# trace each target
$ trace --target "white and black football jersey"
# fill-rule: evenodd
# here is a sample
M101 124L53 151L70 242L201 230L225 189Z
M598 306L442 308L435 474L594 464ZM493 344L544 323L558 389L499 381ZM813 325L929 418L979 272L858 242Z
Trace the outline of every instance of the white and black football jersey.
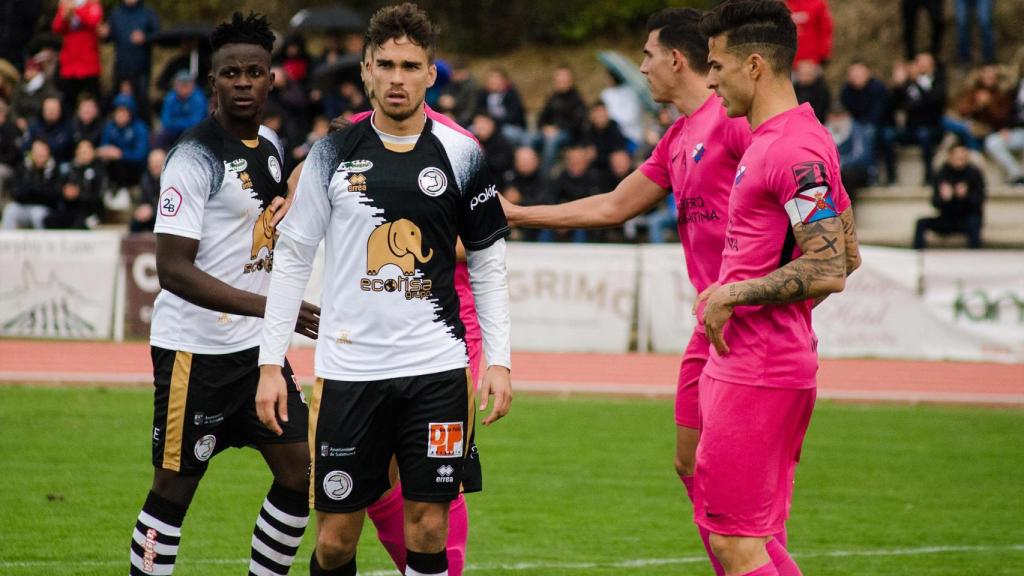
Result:
M282 153L277 136L271 129L261 126L257 143L252 147L230 134L211 116L184 135L168 154L161 178L161 192L154 232L191 238L200 241L194 264L197 268L238 289L265 295L268 289L275 239L266 209L274 197L286 195L287 187L282 169ZM150 343L161 348L206 354L223 354L259 346L261 319L218 312L195 305L163 289L156 298L152 320Z
M279 227L282 234L310 246L325 241L325 270L321 303L320 330L316 348L316 375L333 380L368 381L432 373L466 366L468 362L454 281L456 239L460 237L468 250L482 250L508 235L508 226L480 146L469 136L428 118L420 136L403 140L380 135L370 121L359 122L318 142L309 153L291 208Z

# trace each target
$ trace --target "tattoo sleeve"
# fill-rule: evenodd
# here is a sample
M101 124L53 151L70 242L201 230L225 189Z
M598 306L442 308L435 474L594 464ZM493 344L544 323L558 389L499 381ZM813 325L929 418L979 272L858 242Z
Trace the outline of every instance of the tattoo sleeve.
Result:
M730 295L734 305L773 305L820 298L830 293L842 290L847 272L846 236L842 218L833 218L806 224L796 224L793 229L796 240L802 252L801 256L763 277L747 280L730 285Z
M845 239L846 271L847 275L850 274L860 266L861 260L857 235L852 206L840 214L840 218L843 228L843 234Z

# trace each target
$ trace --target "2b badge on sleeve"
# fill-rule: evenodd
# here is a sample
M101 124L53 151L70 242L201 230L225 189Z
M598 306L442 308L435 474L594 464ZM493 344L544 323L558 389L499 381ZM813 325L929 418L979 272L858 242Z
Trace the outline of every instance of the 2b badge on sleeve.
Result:
M174 187L169 187L161 193L159 201L159 208L160 214L166 217L175 217L179 210L182 202L182 196Z
M463 422L451 422L447 423L429 423L428 452L427 456L433 458L458 458L463 456Z

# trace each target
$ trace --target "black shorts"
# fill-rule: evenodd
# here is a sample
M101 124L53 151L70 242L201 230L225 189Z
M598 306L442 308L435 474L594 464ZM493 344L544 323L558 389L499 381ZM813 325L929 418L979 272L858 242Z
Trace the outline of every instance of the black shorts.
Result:
M255 396L259 381L258 348L227 354L197 354L151 347L155 386L152 440L154 467L177 471L182 474L202 474L206 469L210 458L229 446L238 446L303 442L307 440L308 411L289 364L285 362L284 375L289 387L288 406L289 421L281 423L284 434L278 437L260 422L255 412Z
M448 502L456 499L461 491L479 491L481 486L480 462L473 439L474 427L473 384L468 369L456 369L440 373L368 382L317 380L310 406L311 453L313 465L310 481L310 503L318 511L341 513L361 510L378 500L390 486L388 470L392 455L397 460L404 498L424 502Z

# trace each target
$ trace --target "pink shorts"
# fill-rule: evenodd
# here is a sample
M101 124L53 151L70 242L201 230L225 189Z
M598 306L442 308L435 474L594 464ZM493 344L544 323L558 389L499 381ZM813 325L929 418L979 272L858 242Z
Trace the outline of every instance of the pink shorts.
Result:
M713 533L755 537L768 536L781 531L789 514L795 470L816 399L816 389L790 389L734 384L715 379L705 374L700 381L701 434L696 456L694 507L695 523Z
M695 429L699 427L699 396L698 391L701 374L709 357L709 341L703 332L694 330L683 356L680 368L677 389L675 407L675 419L677 426Z

